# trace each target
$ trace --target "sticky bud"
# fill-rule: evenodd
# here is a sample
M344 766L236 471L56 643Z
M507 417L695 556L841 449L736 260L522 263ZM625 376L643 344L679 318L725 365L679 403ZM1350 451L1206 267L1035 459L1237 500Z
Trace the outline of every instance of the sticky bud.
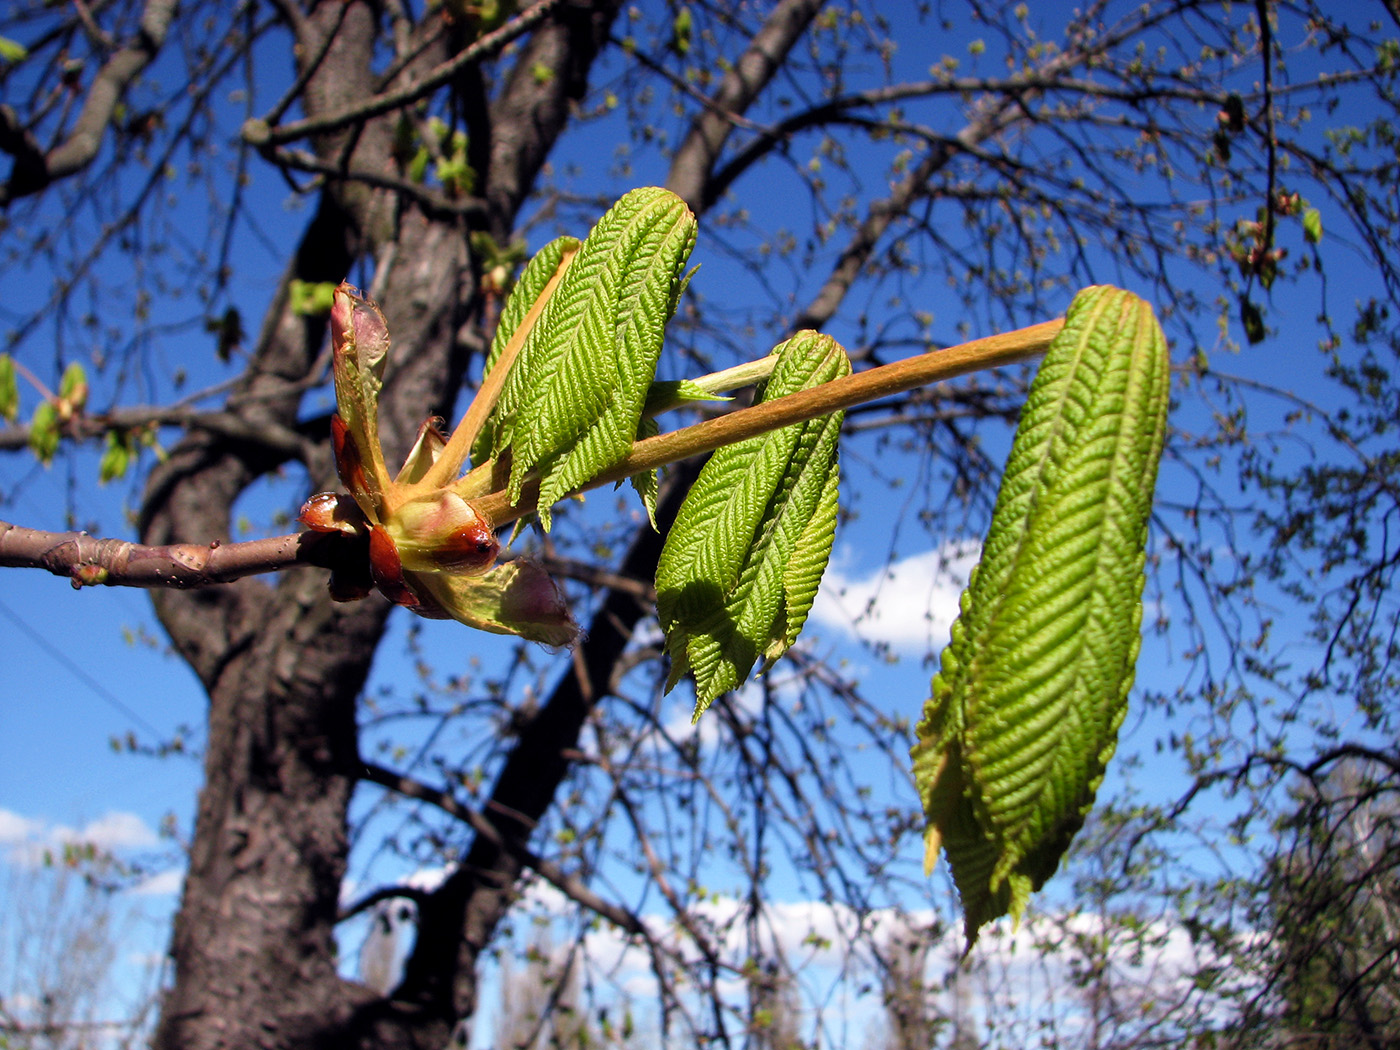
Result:
M369 525L355 500L342 493L322 492L312 496L303 505L297 519L312 530L319 532L339 532L351 535L361 534Z
M405 504L385 523L404 568L417 572L442 571L465 575L477 575L487 570L494 562L499 550L499 544L488 522L465 500L450 490L444 489Z
M359 296L348 284L341 284L334 293L330 315L332 345L337 353L352 351L359 368L368 369L382 362L389 350L390 341L386 323L382 313L376 304Z

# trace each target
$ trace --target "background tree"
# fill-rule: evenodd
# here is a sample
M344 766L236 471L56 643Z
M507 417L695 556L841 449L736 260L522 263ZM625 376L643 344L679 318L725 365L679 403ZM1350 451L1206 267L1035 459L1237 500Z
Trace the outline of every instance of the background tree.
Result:
M385 433L404 449L427 410L448 416L487 344L519 241L555 227L580 235L608 202L638 182L664 182L697 212L713 269L748 274L719 288L698 279L671 329L679 374L756 356L793 328L831 327L862 367L1061 310L1076 286L1109 278L1154 300L1176 336L1180 402L1159 523L1157 603L1179 676L1142 692L1173 719L1162 740L1200 781L1180 804L1127 810L1108 838L1123 858L1118 890L1182 913L1226 947L1239 943L1229 907L1253 889L1221 894L1171 848L1209 788L1258 793L1257 814L1314 738L1298 729L1319 711L1316 729L1394 748L1394 366L1387 302L1395 295L1395 11L1390 5L1244 4L890 5L789 0L749 6L544 0L525 7L342 2L197 5L122 0L104 5L14 4L5 21L0 146L10 157L4 233L9 357L24 383L5 395L8 492L22 486L33 461L65 457L75 493L50 526L86 521L84 442L103 442L103 476L139 475L134 533L145 544L226 540L244 513L275 522L310 492L335 487L327 431L324 288L350 276L383 305L396 348L380 407ZM390 613L384 602L332 605L317 571L153 594L156 615L209 696L204 769L159 1046L441 1046L478 1005L479 978L529 871L570 900L574 938L601 920L650 961L662 1031L694 1042L735 1039L750 1023L724 985L769 951L773 872L858 917L915 893L912 796L888 777L905 763L909 715L809 649L710 712L716 741L678 734L663 701L650 585L660 539L626 507L564 508L541 557L573 590L586 638L567 655L457 640L498 658L488 671L452 667L381 695L361 695ZM1014 370L884 401L850 417L849 475L866 478L852 513L891 506L879 483L896 485L904 524L934 545L982 532L996 485L996 447L1023 399L1026 376ZM418 864L452 864L441 886L417 894L421 928L400 986L386 998L340 976L333 942L352 845L368 851L351 802L379 792L405 800L412 835L394 844ZM1288 373L1261 378L1228 338L1268 339L1283 286L1317 300L1319 356L1274 332L1270 361L1288 352ZM1279 606L1310 614L1322 651L1298 663L1271 649ZM1360 259L1373 303L1329 302L1327 275ZM658 518L663 530L695 472L682 465L663 478ZM855 748L880 760L882 778L848 760Z

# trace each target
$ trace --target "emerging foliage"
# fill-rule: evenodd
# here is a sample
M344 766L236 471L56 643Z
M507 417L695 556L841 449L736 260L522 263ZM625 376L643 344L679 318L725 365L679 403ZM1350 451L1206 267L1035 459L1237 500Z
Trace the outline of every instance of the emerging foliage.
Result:
M718 450L708 462L687 497L668 536L656 574L658 613L672 664L667 686L671 688L689 671L696 677L696 719L716 696L737 687L760 657L766 669L796 640L814 600L833 543L837 512L837 445L843 414L839 412L777 430ZM777 363L757 400L769 400L850 374L846 353L831 337L808 330L776 347Z
M628 193L601 218L577 254L521 348L501 399L497 451L508 444L512 452L509 492L513 500L520 498L527 475L536 471L541 479L536 512L546 530L551 524L550 505L626 457L637 434L662 343L664 329L684 288L683 270L695 240L697 222L687 206L674 194L658 188L642 188Z
M911 752L926 815L926 868L932 869L940 848L947 849L971 942L982 925L1008 912L1019 917L1030 893L1051 875L1088 812L1116 743L1137 656L1147 529L1169 398L1168 350L1150 306L1125 291L1097 286L1079 293L1040 368L1021 419L979 565L973 573Z

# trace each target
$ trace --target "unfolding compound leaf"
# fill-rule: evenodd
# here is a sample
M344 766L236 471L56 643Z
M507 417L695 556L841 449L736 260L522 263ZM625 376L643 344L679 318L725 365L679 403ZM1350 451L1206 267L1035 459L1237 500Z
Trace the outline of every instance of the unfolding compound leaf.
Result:
M378 400L391 342L382 313L374 303L356 296L347 285L335 290L330 317L333 352L332 365L339 423L332 426L337 464L342 480L370 515L383 511L391 483L378 434Z
M1022 414L979 565L972 575L910 754L927 817L926 866L931 871L941 848L946 850L963 905L969 944L983 925L1008 912L1019 918L1030 894L1049 878L1089 810L1117 741L1138 650L1146 534L1169 401L1168 352L1151 307L1125 291L1098 286L1079 293L1042 364Z
M471 576L405 573L412 584L430 594L453 618L470 626L493 633L514 635L551 646L566 646L574 641L578 632L563 594L545 570L527 559L516 559L494 567L482 575Z
M809 612L831 550L837 514L837 446L842 417L840 412L761 435L715 451L688 495L667 538L657 569L658 612L671 662L668 690L688 671L696 678L696 719L717 696L740 685L760 657L768 668L796 640ZM779 361L758 397L762 402L835 379L851 372L844 350L829 336L803 331L774 350Z
M663 332L685 284L682 274L696 236L696 219L681 199L661 188L642 188L625 195L594 227L526 340L511 371L500 406L501 429L495 444L510 447L512 457L509 494L518 500L527 474L534 470L541 477L537 511L542 525L548 530L551 504L624 458L631 449L661 347Z

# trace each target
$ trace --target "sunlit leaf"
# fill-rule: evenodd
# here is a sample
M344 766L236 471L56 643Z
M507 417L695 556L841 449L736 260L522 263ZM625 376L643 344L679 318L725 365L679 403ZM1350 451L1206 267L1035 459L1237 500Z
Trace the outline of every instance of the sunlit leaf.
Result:
M689 671L696 678L696 718L719 694L737 687L760 659L769 667L796 639L811 607L833 543L837 509L837 444L843 414L836 413L758 436L717 450L699 476L668 535L657 570L658 613L672 664L668 690ZM837 378L851 371L845 352L830 336L804 331L776 349L779 362L758 396L765 401Z
M1306 242L1316 244L1320 242L1323 234L1323 226L1320 211L1315 208L1309 208L1304 211L1302 219Z
M558 271L565 258L578 250L581 244L575 237L560 237L548 243L529 260L506 301L494 335L483 374L488 375L494 370L512 337ZM509 400L509 391L486 424L472 446L472 462L479 464L501 449L498 443L499 421L504 417Z
M535 328L531 331L510 374L500 408L503 428L497 443L511 447L510 497L518 500L527 474L533 471L541 476L537 510L542 526L549 529L551 504L625 457L632 447L661 346L664 330L684 286L682 272L695 240L696 222L685 202L665 189L645 188L628 193L599 221L572 262Z
M0 417L11 423L17 421L19 409L19 399L16 370L13 359L9 353L0 354Z
M941 848L947 851L963 906L969 940L986 923L1009 912L1018 917L1031 894L1051 875L1089 810L1116 742L1137 657L1147 528L1170 394L1166 343L1150 307L1127 292L1103 287L1082 291L1043 361L1022 415L979 564L966 591L911 753L927 817L926 866L931 869Z

